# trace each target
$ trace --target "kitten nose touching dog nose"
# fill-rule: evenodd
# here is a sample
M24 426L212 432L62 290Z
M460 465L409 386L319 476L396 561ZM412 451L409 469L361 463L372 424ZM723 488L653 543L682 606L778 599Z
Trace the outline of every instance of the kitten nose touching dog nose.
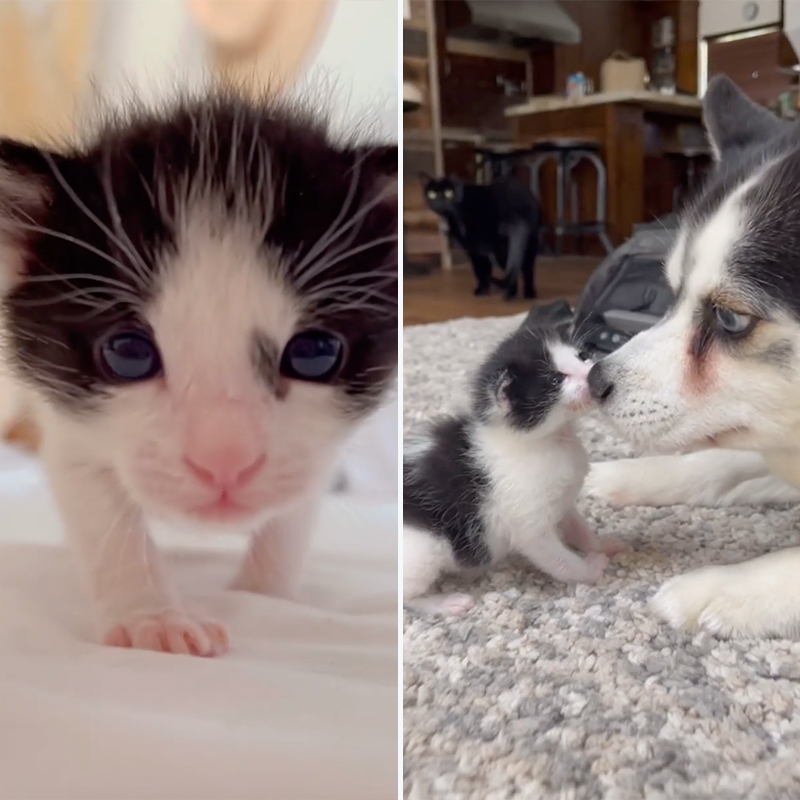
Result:
M426 595L442 573L489 568L512 553L520 554L546 574L564 582L595 582L601 578L611 556L626 548L618 539L598 539L576 509L576 500L588 468L588 458L574 427L575 420L592 406L588 381L592 364L581 359L573 346L564 342L551 331L529 328L524 324L498 344L472 378L472 407L468 412L434 420L403 448L403 596L406 603L428 610L462 614L472 606L472 598L465 595Z

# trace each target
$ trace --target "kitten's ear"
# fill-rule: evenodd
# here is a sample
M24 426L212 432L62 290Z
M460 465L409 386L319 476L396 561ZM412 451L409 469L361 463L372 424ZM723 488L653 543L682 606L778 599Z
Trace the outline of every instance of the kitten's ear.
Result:
M780 134L793 123L781 120L771 112L748 98L734 82L725 75L716 75L709 83L703 99L703 116L715 160L719 162L737 150L746 148L763 143Z
M50 200L56 160L62 158L33 146L6 139L0 139L0 294L6 292L22 279L24 273L26 244L31 232L31 226L39 224L42 212Z
M504 369L498 375L493 385L493 400L498 411L505 416L511 411L511 400L510 396L513 380L512 376L508 369Z
M384 176L397 178L398 168L398 147L395 145L383 145L375 147L362 148L361 152L365 157L365 166Z
M383 193L387 200L397 196L398 186L398 147L394 145L379 145L381 146L363 147L356 149L356 157L362 159L362 173L366 179L372 182L379 193Z
M427 173L423 171L419 171L418 176L422 183L426 184L434 181L434 178Z

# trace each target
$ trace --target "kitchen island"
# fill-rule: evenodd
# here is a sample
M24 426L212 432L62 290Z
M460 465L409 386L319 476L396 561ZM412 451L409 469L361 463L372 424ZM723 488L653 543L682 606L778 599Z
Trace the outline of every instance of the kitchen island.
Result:
M574 99L553 95L532 97L524 103L506 108L505 113L512 126L514 140L522 147L530 147L541 139L557 137L592 139L598 141L608 174L607 221L612 241L619 243L629 237L635 224L651 220L654 215L667 213L672 188L663 186L668 171L645 169L645 158L657 157L663 163L666 155L680 151L681 130L696 129L702 116L701 100L694 96L661 94L649 91L597 93ZM595 185L590 168L580 187L580 204L585 213L593 214ZM554 219L548 189L552 187L555 178L542 174L542 201L547 217Z

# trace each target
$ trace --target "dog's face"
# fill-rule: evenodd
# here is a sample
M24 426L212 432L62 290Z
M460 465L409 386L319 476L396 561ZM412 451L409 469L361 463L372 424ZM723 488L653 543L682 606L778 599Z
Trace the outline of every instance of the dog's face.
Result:
M591 369L590 389L605 416L635 443L652 449L675 450L712 446L766 450L800 445L800 127L785 123L746 99L727 78L718 78L710 83L704 103L705 119L717 163L715 173L683 221L681 232L665 268L676 298L672 311L655 327L639 335Z

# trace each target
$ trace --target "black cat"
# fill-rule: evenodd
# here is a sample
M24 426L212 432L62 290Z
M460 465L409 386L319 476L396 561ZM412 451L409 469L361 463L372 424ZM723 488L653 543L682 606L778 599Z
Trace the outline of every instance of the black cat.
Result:
M476 295L488 294L492 283L504 287L506 300L517 296L519 277L521 273L525 298L535 298L534 267L538 252L541 215L540 205L536 197L526 186L515 180L501 180L488 185L469 184L456 178L435 179L423 174L425 196L427 205L447 222L451 236L466 252L470 260L477 280ZM506 271L503 280L492 279L493 262Z

